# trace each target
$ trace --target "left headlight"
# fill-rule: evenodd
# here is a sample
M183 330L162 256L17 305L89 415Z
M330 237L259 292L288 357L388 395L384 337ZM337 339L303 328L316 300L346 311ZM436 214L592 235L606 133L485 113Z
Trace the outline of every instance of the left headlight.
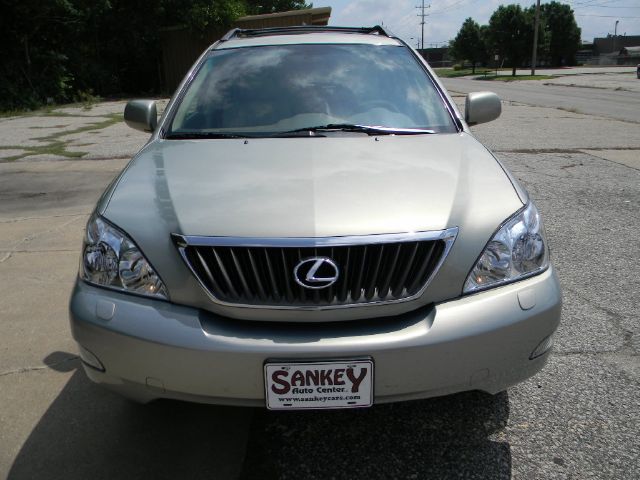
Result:
M131 293L164 299L168 298L166 288L157 274L138 248L126 234L94 213L87 225L80 267L80 277L89 283Z
M468 277L464 286L463 293L470 293L522 279L544 271L549 266L549 257L547 244L539 212L532 202L505 221L488 243Z

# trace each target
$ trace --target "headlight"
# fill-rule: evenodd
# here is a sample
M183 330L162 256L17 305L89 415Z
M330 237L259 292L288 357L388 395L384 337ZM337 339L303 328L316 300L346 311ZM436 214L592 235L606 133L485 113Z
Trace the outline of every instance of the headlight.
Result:
M123 291L164 299L168 298L166 289L162 281L137 247L127 235L95 214L88 221L80 267L80 277L90 283Z
M548 267L549 261L548 249L539 212L533 204L529 204L506 221L489 242L465 282L463 293L469 293L522 279L543 271Z

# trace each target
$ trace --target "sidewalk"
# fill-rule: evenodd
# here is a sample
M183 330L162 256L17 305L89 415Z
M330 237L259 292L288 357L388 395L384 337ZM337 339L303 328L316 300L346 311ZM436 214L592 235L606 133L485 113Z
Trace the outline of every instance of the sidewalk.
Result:
M543 80L522 80L519 82L534 82L546 85L560 85L574 87L595 88L622 91L640 92L640 79L637 78L635 66L606 66L604 67L578 67L546 69L542 68L536 69L536 75L551 76L555 78ZM516 71L516 77L530 76L531 68L521 68ZM459 77L466 79L482 79L482 74ZM503 70L498 71L500 75L511 75L511 71ZM495 71L486 73L487 78L493 76Z
M571 87L591 88L620 91L640 92L640 80L636 76L635 68L631 73L625 72L605 72L597 74L573 74L544 81L544 85L561 85Z
M622 74L627 73L636 73L636 66L584 66L582 67L552 68L536 68L536 74L541 75L556 75L560 76L575 75L582 75L605 74L618 73ZM530 75L531 68L517 70L517 75Z

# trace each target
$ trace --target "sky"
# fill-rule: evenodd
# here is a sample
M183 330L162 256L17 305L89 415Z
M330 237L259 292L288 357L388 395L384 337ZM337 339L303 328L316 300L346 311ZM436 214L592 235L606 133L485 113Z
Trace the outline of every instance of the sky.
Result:
M422 32L418 15L421 10L415 7L421 4L422 0L314 0L313 7L332 7L330 25L351 26L370 26L383 23L393 33L416 47ZM481 24L486 24L494 10L501 4L518 3L524 7L534 4L534 0L523 1L515 0L425 0L425 5L432 5L424 11L427 15L425 27L425 47L438 46L454 38L466 18L471 17ZM604 37L614 33L615 23L619 19L618 34L640 35L640 0L571 0L563 2L573 7L578 25L582 28L582 40L592 42L594 37Z

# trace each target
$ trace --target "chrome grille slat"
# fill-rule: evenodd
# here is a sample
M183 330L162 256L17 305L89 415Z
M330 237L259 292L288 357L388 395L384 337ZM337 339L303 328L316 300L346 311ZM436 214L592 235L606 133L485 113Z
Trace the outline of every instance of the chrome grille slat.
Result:
M294 299L291 282L287 281L287 279L290 274L288 269L286 257L285 253L285 249L280 249L283 266L283 271L282 269L284 281L283 282L285 286L286 290L286 298L288 302L292 303ZM294 283L295 286L299 286L295 282Z
M366 298L370 300L374 298L374 295L378 292L376 287L380 270L380 268L384 254L384 245L382 245L375 261L375 265L366 294Z
M405 283L408 276L412 268L415 257L420 246L419 242L415 242L415 243L411 249L409 260L405 264L403 269L404 271L400 273L401 276L395 284L397 285L396 289L401 289L405 288ZM402 290L396 290L392 292L392 296L399 296L402 294Z
M199 261L200 261L207 278L211 283L214 289L218 291L220 291L221 290L219 285L211 272L209 267L207 263L204 259L201 252L197 250L195 250L195 252L197 256Z
M272 265L270 258L269 252L267 249L263 249L264 254L266 261L268 277L272 288L272 295L275 301L279 302L281 297L279 291L280 293L277 283L275 275L274 267Z
M240 281L243 291L243 295L250 299L254 297L253 291L249 286L243 272L243 269L233 248L230 248L229 251L231 258L233 264L235 268L235 272Z
M346 302L347 298L348 285L350 269L350 257L351 249L347 247L346 252L341 252L347 257L337 262L337 264L342 266L339 293L337 296L337 300L341 303Z
M246 250L249 262L251 266L251 270L257 286L259 296L263 301L267 299L267 296L261 280L258 267L251 252L251 248Z
M274 240L261 244L249 238L244 246L239 239L228 240L221 237L183 237L174 235L183 258L214 301L222 304L264 308L333 308L410 300L421 294L445 258L455 239L457 229L431 233L429 238L420 238L420 234L398 234L398 241L383 242L373 235L369 244L358 236L352 245L336 236L329 239L304 239L299 242L294 239ZM294 269L301 261L321 257L331 258L338 267L339 277L334 284L324 289L308 289L297 283L294 277Z
M387 297L390 287L394 272L398 264L398 259L402 248L402 244L396 244L393 254L389 257L386 267L386 272L384 276L384 280L379 289L379 295L381 299L385 299Z
M354 277L354 282L351 291L351 297L354 302L359 301L362 296L362 290L363 292L362 283L363 277L366 264L367 246L362 247L362 257L359 262L360 267L358 272L358 276Z
M217 253L216 249L213 249L213 254L216 260L219 269L223 277L226 282L228 289L234 297L238 298L239 296L227 271L221 258Z
M296 283L294 283L297 290L297 294L299 299L304 303L307 301L308 293L307 289ZM299 248L293 250L293 256L291 264L294 266L296 265L305 258L302 253L302 250ZM296 267L291 267L294 268Z
M423 259L420 265L419 269L417 273L414 277L414 281L410 285L408 289L409 293L413 291L417 288L419 281L423 273L427 268L432 256L433 250L436 247L433 244L428 247L429 249L427 254L423 256Z
M326 304L330 304L333 302L335 294L335 285L336 284L332 285L328 288L324 290L325 294L324 301ZM329 258L334 258L335 252L333 247L329 248ZM315 256L319 256L318 249L319 248L315 248L314 250L314 254Z

